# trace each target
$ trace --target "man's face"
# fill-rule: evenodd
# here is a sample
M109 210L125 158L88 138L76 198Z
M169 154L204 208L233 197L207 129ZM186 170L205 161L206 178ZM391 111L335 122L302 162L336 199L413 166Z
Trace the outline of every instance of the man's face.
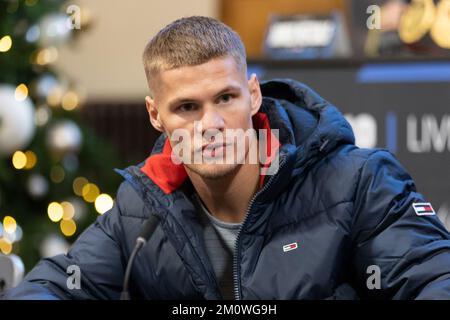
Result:
M154 98L146 97L146 103L152 125L158 130L167 134L171 139L171 145L173 149L181 142L177 139L173 139L173 133L181 129L188 133L191 141L182 141L189 144L190 159L194 159L195 153L203 155L201 163L183 161L185 167L203 178L213 179L223 177L233 172L243 161L247 154L250 143L247 138L243 151L239 152L234 148L234 161L227 161L226 152L231 147L235 147L234 143L227 140L227 133L231 129L252 129L252 117L258 110L261 104L261 94L258 81L254 74L248 81L243 70L239 69L233 57L228 56L223 58L217 58L200 65L182 67L160 72L153 89ZM229 143L227 147L217 147L217 137L214 133L222 135L224 144ZM214 160L221 158L223 163L218 164L217 161L208 161L212 156Z

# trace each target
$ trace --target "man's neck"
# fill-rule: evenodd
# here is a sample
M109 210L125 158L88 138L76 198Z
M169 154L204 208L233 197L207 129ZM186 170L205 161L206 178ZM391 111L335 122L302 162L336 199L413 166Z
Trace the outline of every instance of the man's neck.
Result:
M242 222L245 216L249 202L259 188L260 174L260 169L259 164L242 164L235 168L234 172L222 178L216 179L205 179L187 169L188 175L199 196L211 214L220 220L227 222L235 223Z

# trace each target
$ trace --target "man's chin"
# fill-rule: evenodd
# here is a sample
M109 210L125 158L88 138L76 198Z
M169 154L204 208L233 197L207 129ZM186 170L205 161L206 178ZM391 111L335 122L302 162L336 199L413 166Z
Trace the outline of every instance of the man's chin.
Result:
M234 173L239 165L240 164L198 164L196 165L185 165L189 170L197 174L202 178L207 179L219 179L227 176Z

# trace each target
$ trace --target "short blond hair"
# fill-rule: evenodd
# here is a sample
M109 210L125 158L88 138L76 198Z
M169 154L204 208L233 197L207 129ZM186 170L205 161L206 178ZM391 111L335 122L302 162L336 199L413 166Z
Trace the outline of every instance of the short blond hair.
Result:
M159 31L146 45L142 57L145 71L150 90L152 91L151 81L157 76L160 71L173 69L185 66L193 66L202 64L212 59L228 56L233 57L238 67L246 73L247 68L245 48L238 34L225 24L213 18L200 16L192 16L179 19L171 23Z

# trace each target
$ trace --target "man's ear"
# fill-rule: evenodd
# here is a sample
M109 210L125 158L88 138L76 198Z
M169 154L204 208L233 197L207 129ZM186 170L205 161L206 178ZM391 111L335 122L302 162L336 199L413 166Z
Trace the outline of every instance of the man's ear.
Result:
M164 132L164 128L161 122L159 113L156 107L155 101L151 98L151 97L147 96L145 98L146 106L149 116L150 121L153 127L157 130L161 132Z
M256 74L252 74L249 80L248 79L248 84L251 97L251 112L252 116L258 112L260 108L262 101L262 94L260 89L260 85L258 80Z

